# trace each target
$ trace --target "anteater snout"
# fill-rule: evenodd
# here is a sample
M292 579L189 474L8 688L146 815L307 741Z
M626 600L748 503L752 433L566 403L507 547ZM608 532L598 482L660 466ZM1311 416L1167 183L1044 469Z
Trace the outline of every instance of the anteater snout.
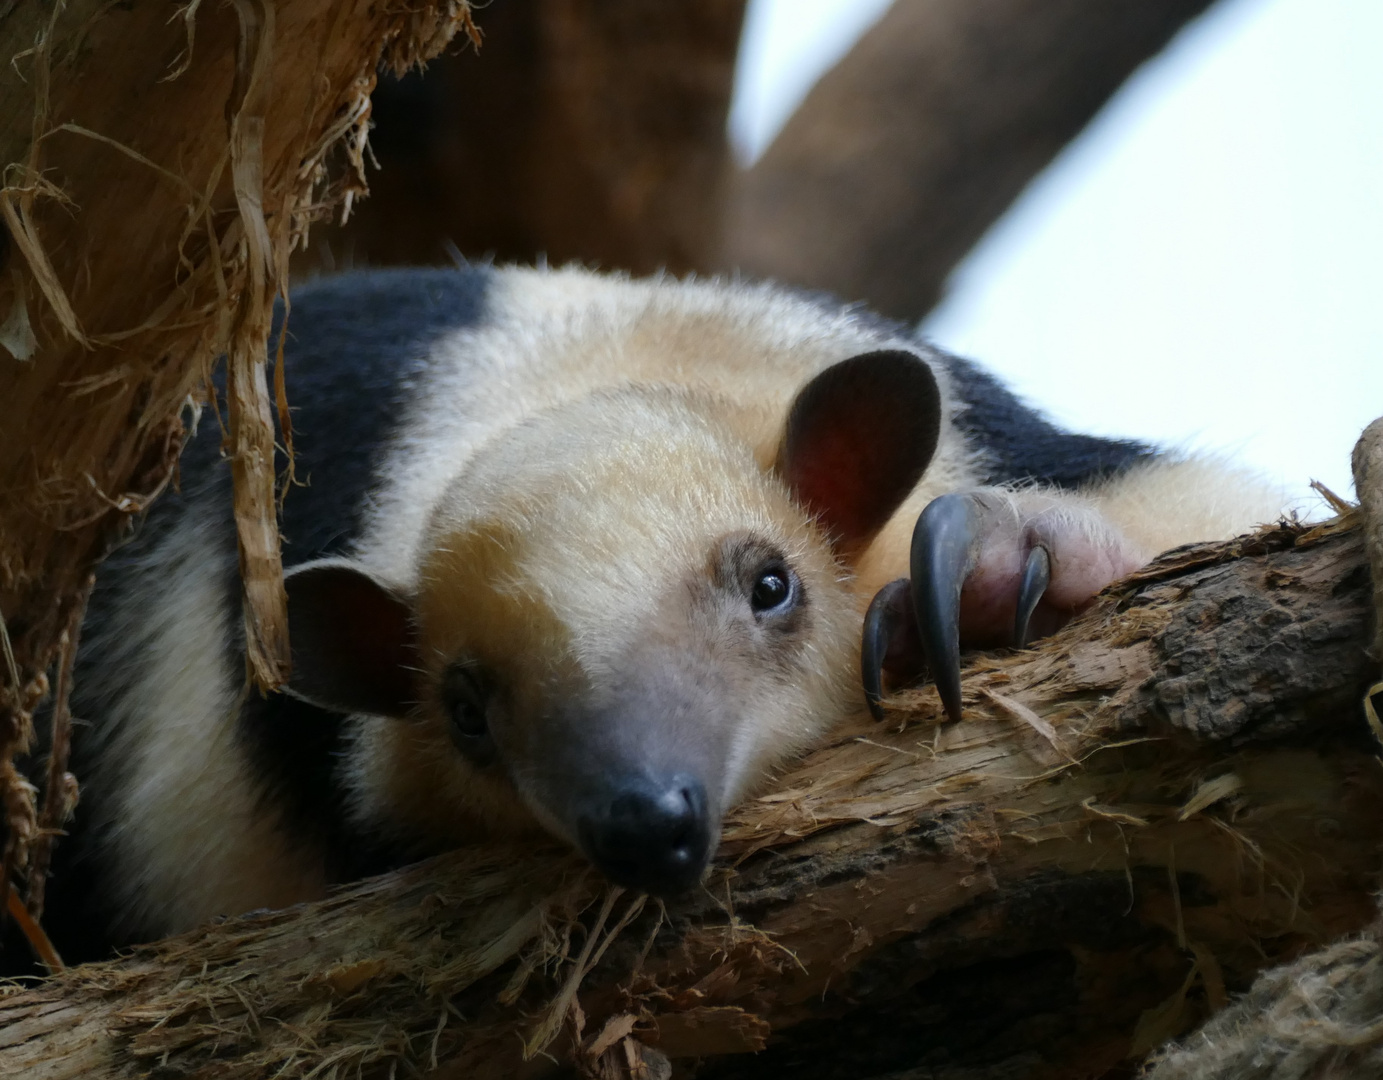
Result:
M578 821L581 844L597 867L617 884L666 898L686 890L698 881L708 859L717 823L710 819L704 785L684 773L664 777L631 776L614 785L612 794Z

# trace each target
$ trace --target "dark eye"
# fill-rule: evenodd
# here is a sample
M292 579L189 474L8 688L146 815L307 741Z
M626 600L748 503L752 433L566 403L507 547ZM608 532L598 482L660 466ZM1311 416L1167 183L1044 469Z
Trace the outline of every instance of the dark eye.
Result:
M452 740L463 753L478 764L484 764L493 759L495 751L488 723L488 708L493 686L481 667L473 663L462 662L451 665L443 675L441 690L442 704L447 713Z
M761 570L752 589L750 599L752 609L757 614L773 613L787 608L792 603L794 590L790 573L784 566L773 564Z

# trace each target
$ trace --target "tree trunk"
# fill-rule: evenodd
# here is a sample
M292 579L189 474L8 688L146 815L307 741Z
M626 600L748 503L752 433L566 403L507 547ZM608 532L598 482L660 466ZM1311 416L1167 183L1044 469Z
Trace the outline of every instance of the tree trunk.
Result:
M23 863L38 834L33 790L17 775L11 759L31 738L31 717L59 652L70 653L92 569L130 520L171 480L182 438L184 402L203 392L210 367L223 354L230 358L228 451L233 455L251 669L260 684L274 684L285 674L287 647L274 498L272 408L263 371L273 294L284 285L287 253L311 220L363 190L360 160L377 64L401 68L437 52L469 17L465 1L234 0L234 4L73 1L44 4L22 0L0 14L0 160L7 162L0 205L8 230L0 279L0 596L0 830L7 842L1 875ZM44 821L58 823L73 787L60 773Z
M1088 122L1138 66L1162 49L1182 26L1207 8L1211 0L1101 0L898 0L878 24L811 92L761 160L742 176L729 199L721 264L862 301L895 318L917 320L935 306L950 271L1023 189Z
M719 862L701 893L665 908L604 886L573 857L548 849L462 851L349 889L320 904L233 919L137 951L128 960L79 968L0 999L0 1074L100 1078L156 1071L160 1077L389 1076L417 1069L469 1080L550 1074L567 1063L594 1077L664 1077L703 1058L699 1077L859 1078L912 1067L914 1077L1095 1076L1187 1029L1267 966L1359 928L1371 919L1383 820L1383 774L1358 703L1370 680L1371 590L1361 529L1340 520L1311 530L1285 526L1228 544L1181 548L1140 572L1058 635L1029 651L975 657L965 671L965 721L947 726L932 687L903 693L885 724L855 721L728 820Z
M372 147L382 169L371 177L372 197L345 227L320 230L299 264L302 269L361 264L450 263L453 253L527 263L576 261L639 273L704 269L714 261L728 159L725 129L745 0L508 0L484 10L485 45L479 57L449 55L399 82L383 81L376 95L377 128Z

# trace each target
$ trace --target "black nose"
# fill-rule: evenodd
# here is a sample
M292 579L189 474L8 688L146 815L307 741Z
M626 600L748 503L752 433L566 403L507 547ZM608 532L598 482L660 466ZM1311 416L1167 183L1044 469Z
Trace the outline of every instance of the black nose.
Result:
M579 841L591 859L614 883L664 897L687 890L699 880L709 856L714 825L709 819L704 787L690 776L676 775L669 777L638 776L621 779L610 797L578 820Z

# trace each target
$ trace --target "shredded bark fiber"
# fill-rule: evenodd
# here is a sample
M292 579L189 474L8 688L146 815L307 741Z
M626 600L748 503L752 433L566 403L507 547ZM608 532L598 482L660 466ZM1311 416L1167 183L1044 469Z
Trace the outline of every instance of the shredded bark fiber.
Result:
M285 288L289 250L304 240L309 222L347 208L364 191L363 160L375 71L381 63L398 71L438 53L460 27L475 37L466 1L236 0L229 5L188 2L171 22L166 5L72 0L67 3L13 5L0 24L0 161L0 213L9 229L0 284L0 380L0 652L0 798L6 879L36 859L41 865L75 791L65 771L59 771L39 825L36 794L15 769L14 758L31 744L33 709L47 695L49 671L75 640L91 570L133 517L173 479L188 407L206 395L211 367L228 357L228 454L232 456L250 677L263 688L282 682L289 658L277 528L272 415L276 407L289 432L283 367L272 396L264 375L273 298ZM42 907L42 873L34 873L30 909ZM58 703L53 744L61 746L65 709Z
M1250 992L1185 1041L1165 1049L1145 1075L1147 1080L1326 1080L1383 1075L1383 952L1374 933L1346 941L1262 975L1254 984Z
M1364 927L1372 917L1383 823L1383 776L1357 703L1376 672L1367 655L1371 602L1361 531L1342 520L1310 530L1283 526L1230 544L1181 548L1137 576L1039 649L973 659L965 674L966 721L947 726L932 688L901 694L887 724L856 720L729 818L718 864L701 893L665 907L606 887L572 855L544 847L464 850L348 889L322 903L230 920L0 996L0 1074L53 1077L382 1077L426 1071L468 1080L556 1074L564 1066L593 1077L667 1076L702 1060L698 1077L865 1077L925 1067L931 1076L1093 1076L1190 1030L1264 969Z

